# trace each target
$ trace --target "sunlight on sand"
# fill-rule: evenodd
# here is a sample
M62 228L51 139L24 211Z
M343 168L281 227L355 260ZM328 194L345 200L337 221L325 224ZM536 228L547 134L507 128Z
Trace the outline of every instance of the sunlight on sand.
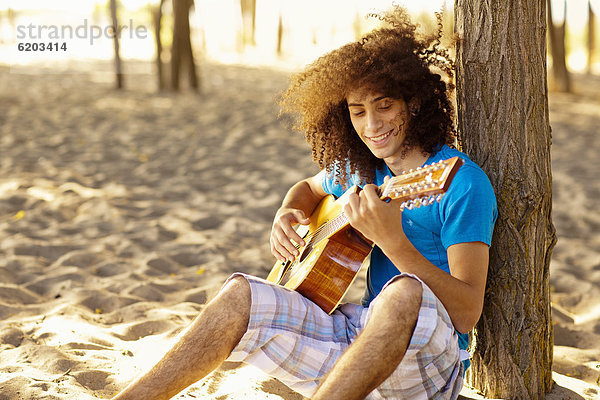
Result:
M108 398L149 367L170 347L177 335L196 316L230 273L238 270L264 277L274 262L268 250L268 232L282 196L293 183L316 172L303 137L291 134L277 117L275 98L286 85L288 73L344 40L354 40L356 15L363 30L371 23L361 17L372 8L385 8L385 1L324 1L260 3L258 44L240 51L238 0L197 0L198 10L191 16L195 39L206 38L206 51L198 54L204 94L156 93L153 62L132 59L152 60L154 52L152 33L143 42L123 38L122 47L127 77L127 91L113 92L113 51L110 39L72 41L74 51L50 63L53 56L17 54L10 25L3 18L0 33L0 87L0 154L0 311L0 397L23 400L47 397L78 400ZM553 378L568 397L547 396L547 400L563 400L577 394L588 400L597 399L600 373L600 291L599 226L600 189L597 172L600 78L575 76L575 94L550 94L552 130L553 215L559 238L551 263L552 304L555 332ZM298 395L250 366L228 365L182 393L180 399L298 400ZM53 13L18 16L17 24L82 24L94 1L57 2ZM282 59L274 54L279 7L291 18ZM311 13L301 8L307 4L340 7L344 11ZM49 5L47 0L12 0L6 6ZM576 50L568 61L581 67L585 58ZM352 289L357 300L364 290L364 279ZM141 0L122 0L133 8L147 3ZM103 7L98 24L108 24L107 10ZM438 9L442 1L431 1L429 11ZM151 28L147 14L147 20L133 22ZM463 395L482 400L465 388ZM345 16L344 24L330 15ZM231 12L225 19L220 5ZM11 73L11 65L24 75Z
M593 398L597 399L600 397L595 397L599 394L600 388L598 385L593 385L581 380L573 378L568 376L562 375L556 372L552 372L552 376L555 383L560 386L568 389L587 399L588 398ZM560 398L555 400L561 400Z

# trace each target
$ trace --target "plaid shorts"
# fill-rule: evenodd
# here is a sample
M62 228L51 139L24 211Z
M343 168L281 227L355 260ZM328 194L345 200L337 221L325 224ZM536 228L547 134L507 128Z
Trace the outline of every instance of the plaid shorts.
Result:
M252 300L248 329L227 360L247 363L278 379L292 389L309 398L314 394L321 380L329 371L341 355L356 338L367 322L370 308L377 302L377 298L373 300L370 307L366 308L360 305L348 303L341 306L329 316L315 304L298 293L258 278L239 273L231 276L242 276L250 283ZM388 284L402 276L410 276L422 283L422 299L417 324L405 355L393 374L366 397L370 400L383 399L457 399L462 386L462 365L457 335L446 311L441 303L429 288L414 275L404 274L393 278Z

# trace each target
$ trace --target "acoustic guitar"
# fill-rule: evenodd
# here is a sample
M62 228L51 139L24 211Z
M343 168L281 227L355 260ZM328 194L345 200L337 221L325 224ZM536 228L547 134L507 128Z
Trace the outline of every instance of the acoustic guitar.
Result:
M337 199L330 195L326 196L318 205L309 218L309 225L298 225L296 230L305 242L304 246L295 245L300 254L292 261L276 262L268 276L267 280L298 292L318 305L330 315L341 301L357 275L363 263L373 248L373 243L351 227L343 209L351 193L359 193L360 187L353 186ZM406 172L391 178L378 188L378 195L382 201L392 200L399 203L401 209L411 209L440 201L463 162L458 156Z

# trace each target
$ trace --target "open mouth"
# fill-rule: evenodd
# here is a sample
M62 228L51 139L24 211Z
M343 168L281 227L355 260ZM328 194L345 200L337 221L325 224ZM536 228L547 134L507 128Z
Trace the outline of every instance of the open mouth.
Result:
M367 137L369 138L367 139L376 144L379 144L383 142L393 133L393 129L381 135L373 137Z

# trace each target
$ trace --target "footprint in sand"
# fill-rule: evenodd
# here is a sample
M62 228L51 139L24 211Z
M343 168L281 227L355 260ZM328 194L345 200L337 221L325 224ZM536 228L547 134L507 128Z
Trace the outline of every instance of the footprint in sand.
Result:
M53 245L39 245L35 244L33 245L19 245L14 248L14 254L19 255L41 257L46 259L52 263L59 259L62 256L72 251L81 249L79 246Z
M7 304L16 304L21 305L34 304L40 301L39 297L32 292L28 290L18 287L0 285L0 302Z
M179 267L172 261L166 258L160 257L158 258L154 258L148 261L147 264L150 268L147 272L150 275L155 275L176 273L179 271Z
M76 250L68 253L62 256L56 261L55 265L64 266L74 266L84 268L93 266L97 264L103 260L101 254L91 252L84 250Z
M20 346L24 338L24 333L19 329L15 327L8 327L0 330L0 344L5 344L10 345L16 348Z
M100 390L105 388L107 384L107 378L113 374L103 371L83 371L81 372L71 374L75 377L75 378L79 384L83 386L92 390Z
M185 297L184 301L189 302L193 302L199 304L205 304L207 301L208 297L207 290L203 289L194 289L189 291Z
M204 264L212 259L213 255L206 251L201 248L196 249L184 250L175 252L169 256L176 262L186 267L190 267Z
M101 277L111 277L123 273L127 272L126 266L115 263L108 261L96 266L93 270L94 275Z
M60 295L63 290L68 290L72 287L72 283L75 282L82 284L86 279L85 275L80 272L82 271L76 271L70 272L64 269L59 269L61 273L55 276L47 276L43 275L39 277L32 282L26 285L25 288L41 296L50 296L55 297Z
M222 217L215 215L204 217L197 220L192 223L192 227L194 230L201 231L207 230L214 229L218 228L222 223Z
M111 313L113 311L121 309L124 307L140 301L134 298L120 296L110 293L95 292L81 300L79 303L93 312L99 314Z
M147 336L159 334L170 330L177 327L177 326L167 321L163 320L159 320L157 321L148 321L140 323L136 323L128 326L124 329L122 334L114 333L113 335L119 339L126 341L134 341Z
M143 284L136 287L128 293L133 296L139 297L147 301L151 301L158 302L162 301L164 299L164 295L160 291L148 284Z

